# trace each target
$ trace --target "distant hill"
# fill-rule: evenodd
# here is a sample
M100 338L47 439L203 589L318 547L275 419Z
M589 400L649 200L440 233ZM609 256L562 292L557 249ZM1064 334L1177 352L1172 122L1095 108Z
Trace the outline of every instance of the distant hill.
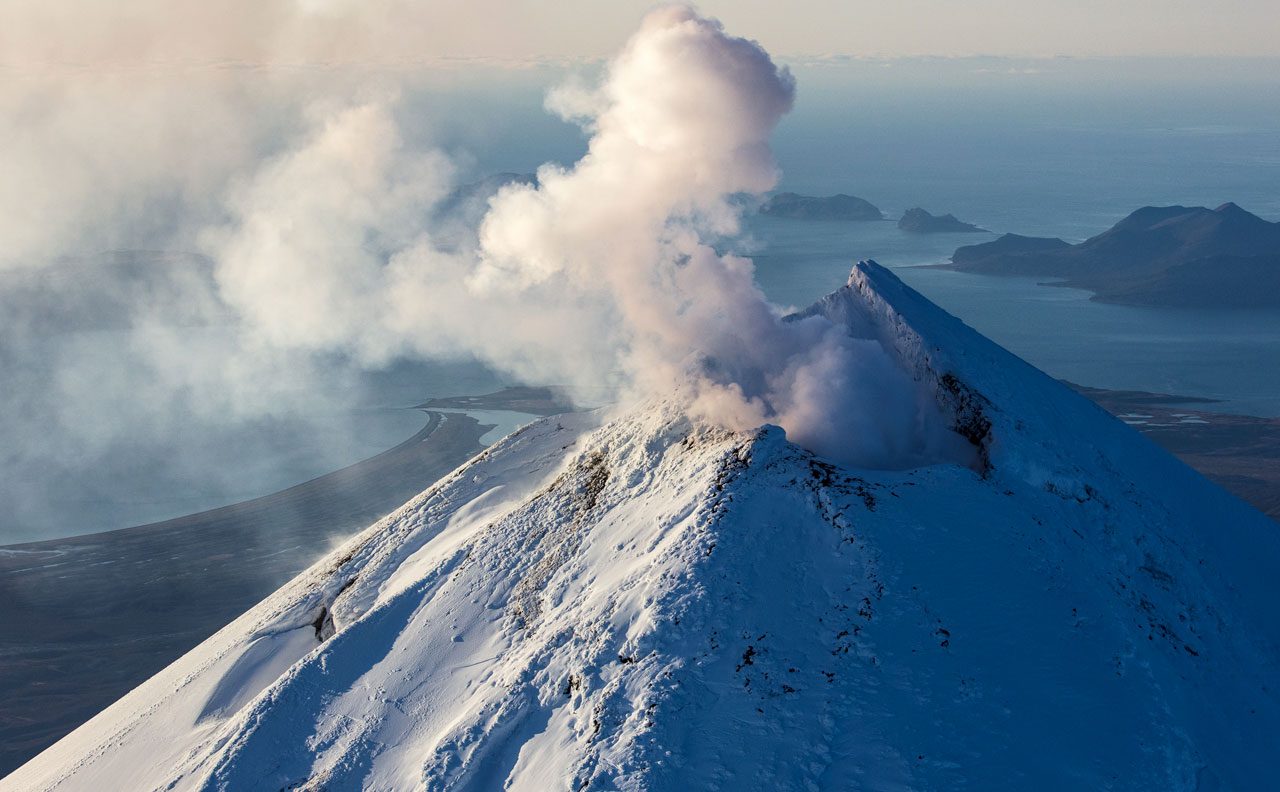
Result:
M955 269L985 274L1008 275L1052 275L1061 271L1063 266L1058 255L1074 248L1071 244L1057 238L1029 237L1011 233L1007 233L990 242L960 247L953 253L951 267Z
M968 272L1062 278L1064 284L1094 291L1096 300L1113 303L1189 307L1280 308L1280 223L1266 221L1230 202L1212 210L1202 207L1145 207L1136 211L1105 232L1074 246L1059 239L1026 237L1007 234L992 242L958 248L952 256L951 268Z
M925 234L932 233L988 233L986 230L975 225L961 221L951 214L936 216L922 208L917 207L908 210L898 222L898 227L905 232Z
M815 197L786 192L774 195L760 209L760 214L791 219L839 221L877 221L885 219L883 212L877 207L864 199L844 194L822 197Z

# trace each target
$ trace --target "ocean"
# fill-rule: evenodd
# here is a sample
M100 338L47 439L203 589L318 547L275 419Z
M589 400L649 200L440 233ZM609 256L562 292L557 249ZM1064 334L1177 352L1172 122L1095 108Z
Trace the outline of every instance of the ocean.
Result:
M1184 63L1048 60L1025 63L925 60L857 63L845 69L794 67L800 87L796 108L774 136L782 189L815 195L850 193L875 203L893 220L911 206L952 214L990 230L1084 240L1144 205L1235 203L1270 220L1280 219L1280 120L1274 62ZM799 307L843 284L854 260L874 258L948 311L1054 377L1094 387L1143 390L1220 399L1211 409L1265 416L1280 416L1280 313L1144 309L1095 303L1083 292L1024 279L970 275L920 266L945 262L957 246L994 238L983 234L911 236L893 223L822 223L751 216L732 248L754 258L759 283L772 301ZM424 420L411 406L430 397L485 393L507 382L477 363L401 363L384 372L367 373L349 399L318 398L314 414L190 428L181 440L125 444L120 452L66 459L56 470L33 466L12 443L1 468L0 500L12 507L0 519L0 544L99 531L161 520L279 490L384 450L414 434ZM538 92L559 78L551 74L511 91L496 87L483 94L459 90L448 103L418 96L424 111L454 111L461 122L426 125L435 142L470 164L461 176L532 170L543 161L572 162L583 150L580 130L544 116ZM110 401L82 406L108 426L115 420ZM477 125L475 115L493 116L494 124ZM23 426L22 416L6 416L10 425Z
M1076 243L1104 231L1135 209L1149 205L1217 206L1230 200L1270 221L1280 220L1280 104L1274 101L1278 72L1273 61L1046 60L1026 62L925 60L916 62L869 62L841 70L798 68L798 105L775 134L774 146L781 172L779 189L814 195L850 193L878 205L893 221L914 205L960 218L994 232L1057 237ZM1212 409L1264 416L1280 416L1280 312L1208 311L1119 306L1091 302L1088 293L1021 278L997 278L918 267L946 262L956 247L996 238L982 234L908 235L893 223L826 223L756 217L746 220L747 240L736 245L756 261L758 281L771 300L800 307L842 283L853 261L874 258L939 305L1052 376L1095 387L1144 390L1222 400Z
M758 282L772 300L786 306L803 306L844 283L854 260L873 259L891 268L910 286L995 341L1052 376L1083 385L1218 399L1203 409L1262 416L1280 416L1280 312L1171 309L1110 305L1091 301L1087 291L1044 284L1042 279L977 275L920 266L944 263L956 247L994 238L985 234L912 235L900 231L893 222L838 223L754 217L746 224L751 238L741 249L753 250Z

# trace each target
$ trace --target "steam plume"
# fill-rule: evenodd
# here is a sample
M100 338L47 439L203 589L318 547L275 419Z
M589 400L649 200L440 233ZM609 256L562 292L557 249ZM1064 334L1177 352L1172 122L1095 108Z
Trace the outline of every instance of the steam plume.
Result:
M224 295L274 343L343 347L376 363L399 354L437 354L445 348L466 351L527 378L617 388L631 397L682 391L696 415L737 428L769 422L780 423L796 442L849 463L878 466L915 463L936 452L936 417L877 342L856 340L820 318L784 323L753 282L751 262L715 252L710 242L738 231L739 211L733 198L768 191L777 179L767 139L794 99L794 81L756 43L728 36L719 25L682 6L653 11L610 65L599 87L553 92L549 107L578 121L590 135L588 153L572 167L543 166L536 185L506 187L493 199L471 250L444 250L423 231L404 244L436 191L426 188L440 164L405 155L385 109L373 104L330 118L304 148L268 166L234 206L240 218L213 246Z
M64 492L104 468L174 471L177 479L216 481L217 462L191 448L201 438L264 421L302 421L351 408L359 372L403 359L477 358L524 382L566 384L589 400L679 396L697 416L739 429L772 421L812 450L859 465L906 465L932 458L946 433L928 403L874 342L854 339L820 319L784 323L755 285L751 262L714 249L738 231L742 198L772 189L777 176L767 140L795 97L793 79L760 48L681 6L654 11L593 84L552 91L547 108L581 126L589 140L586 155L570 167L542 166L536 187L510 186L494 197L483 219L462 229L439 219L464 167L421 141L422 75L372 64L380 52L399 58L417 18L391 29L383 3L235 3L251 24L194 26L175 6L140 0L128 47L105 6L86 16L46 15L47 4L21 0L0 13L0 68L0 239L0 361L6 376L0 395L0 496L18 526L77 525ZM143 247L173 252L100 254L94 250Z

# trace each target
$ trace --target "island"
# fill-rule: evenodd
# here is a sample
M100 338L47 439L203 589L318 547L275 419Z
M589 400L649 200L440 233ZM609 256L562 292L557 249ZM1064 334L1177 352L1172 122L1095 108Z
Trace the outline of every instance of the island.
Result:
M834 221L878 221L886 219L883 212L873 204L861 198L845 194L822 197L805 196L790 192L773 195L760 209L760 213L768 216L792 219Z
M935 216L919 206L906 211L903 216L898 222L898 227L905 232L919 234L948 233L989 233L987 230L975 225L961 221L951 214Z
M1059 239L1026 237L1009 233L991 242L958 248L946 268L973 273L1054 278L1057 284L1093 291L1093 300L1121 304L1195 308L1280 309L1280 222L1269 222L1229 202L1214 209L1181 206L1145 207L1132 213L1109 230L1075 245Z

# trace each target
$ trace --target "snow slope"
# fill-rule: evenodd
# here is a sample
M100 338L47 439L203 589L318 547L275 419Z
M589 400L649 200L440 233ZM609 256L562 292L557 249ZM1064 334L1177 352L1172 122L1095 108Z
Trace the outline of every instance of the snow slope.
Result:
M646 789L1260 789L1274 786L1274 752L1280 742L1280 631L1274 611L1280 556L1275 526L1076 394L974 333L873 263L860 263L843 288L808 309L844 323L856 337L878 340L952 418L956 432L973 444L973 463L889 472L838 468L787 442L776 426L735 433L692 424L671 404L647 403L621 416L571 415L544 419L506 438L344 546L1 783L2 789Z

